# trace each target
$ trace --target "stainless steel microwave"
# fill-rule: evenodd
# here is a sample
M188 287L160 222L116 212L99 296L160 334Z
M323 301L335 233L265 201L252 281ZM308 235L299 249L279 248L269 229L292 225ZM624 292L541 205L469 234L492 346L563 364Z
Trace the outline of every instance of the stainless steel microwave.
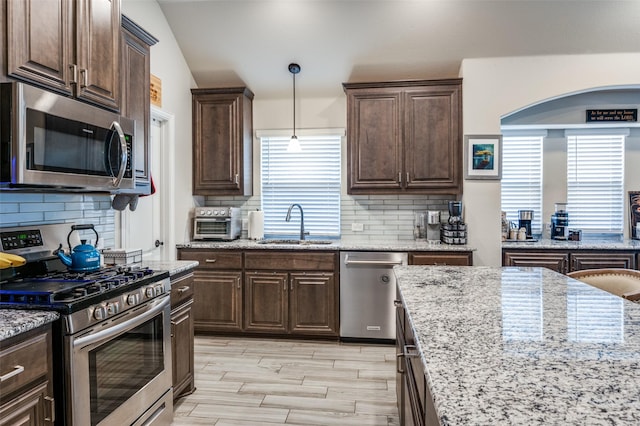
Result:
M134 151L133 147L135 122L112 112L23 83L0 83L0 189L33 189L69 191L103 191L112 192L122 189L135 188L135 176L132 169Z

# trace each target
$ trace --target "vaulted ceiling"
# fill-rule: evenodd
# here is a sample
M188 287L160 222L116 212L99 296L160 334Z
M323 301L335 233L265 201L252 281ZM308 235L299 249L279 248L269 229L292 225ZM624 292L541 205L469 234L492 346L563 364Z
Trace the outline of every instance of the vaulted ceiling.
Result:
M291 62L299 62L303 71L296 77L297 89L302 96L335 96L342 92L341 82L457 77L462 58L573 54L640 52L640 0L315 0L158 0L199 87L247 86L259 97L288 97L291 93L291 75L286 67Z

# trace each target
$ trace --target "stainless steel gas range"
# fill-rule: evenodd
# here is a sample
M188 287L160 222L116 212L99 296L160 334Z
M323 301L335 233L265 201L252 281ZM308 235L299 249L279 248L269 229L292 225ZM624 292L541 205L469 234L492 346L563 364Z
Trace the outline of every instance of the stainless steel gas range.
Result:
M16 276L4 277L0 283L0 308L21 308L58 311L62 318L54 324L54 382L57 425L74 426L83 425L170 425L173 414L171 379L170 313L169 297L170 287L168 272L141 267L118 267L101 268L94 272L68 272L65 267L52 253L59 241L47 241L47 236L57 232L48 225L25 228L1 229L3 251L26 256L28 264L16 269ZM21 237L20 247L8 250L3 243Z

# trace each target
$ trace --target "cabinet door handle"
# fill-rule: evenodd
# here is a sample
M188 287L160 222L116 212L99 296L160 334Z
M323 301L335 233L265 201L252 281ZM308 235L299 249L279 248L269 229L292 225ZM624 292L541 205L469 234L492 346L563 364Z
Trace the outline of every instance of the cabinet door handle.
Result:
M402 364L402 360L400 360L404 357L404 353L397 353L396 356L396 372L400 374L404 374L404 370L401 368Z
M2 382L20 374L24 371L24 367L21 365L16 365L13 370L1 376L0 377L0 382Z
M402 307L402 302L399 300L394 300L394 307Z
M181 294L189 290L191 288L188 286L183 286L178 289L178 293Z
M49 396L45 396L44 399L45 401L49 402L49 415L45 416L44 420L51 423L55 422L55 402L54 398Z
M238 278L236 278L237 285L237 289L240 289L240 279Z
M88 73L87 69L80 69L80 73L82 81L81 86L83 88L87 87L88 83L88 79L87 74Z
M398 183L402 184L402 176L401 172L398 172Z
M239 174L236 174L235 177L235 184L239 184Z
M289 284L289 288L292 293L293 290L293 278L291 278Z
M69 65L69 66L71 70L71 79L70 83L74 83L73 84L77 83L78 79L77 70L77 66L78 65L74 64Z
M216 261L216 259L205 259L205 263L215 263Z
M287 290L287 281L285 280L284 279L283 292L286 292Z
M410 176L408 171L406 174L406 182L409 183L410 183Z
M412 350L416 350L416 346L414 345L405 345L404 348L404 356L407 357L417 357L419 356L417 352L413 354L410 354L409 351Z

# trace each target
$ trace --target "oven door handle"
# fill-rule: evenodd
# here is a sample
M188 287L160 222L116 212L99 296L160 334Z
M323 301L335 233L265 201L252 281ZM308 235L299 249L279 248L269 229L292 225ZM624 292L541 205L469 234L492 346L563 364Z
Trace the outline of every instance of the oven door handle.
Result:
M169 303L169 298L165 297L163 301L154 306L147 311L131 319L93 334L78 338L73 340L73 349L94 344L104 340L108 340L127 330L142 324L164 310Z

